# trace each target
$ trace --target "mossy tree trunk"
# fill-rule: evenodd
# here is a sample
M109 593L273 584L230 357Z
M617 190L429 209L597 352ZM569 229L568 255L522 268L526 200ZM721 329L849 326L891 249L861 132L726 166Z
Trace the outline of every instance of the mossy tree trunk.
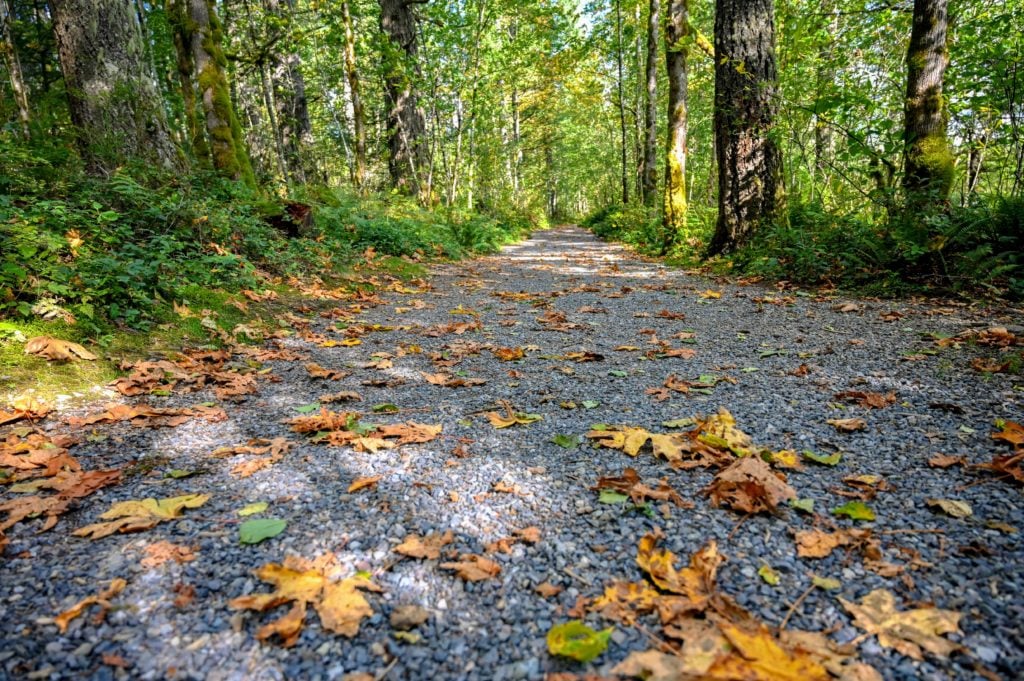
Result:
M192 38L191 20L186 0L167 0L165 9L171 28L175 50L180 93L182 98L184 122L190 151L196 163L201 167L210 167L210 151L204 127L200 123L199 107L196 94L195 67L191 44Z
M774 50L774 0L717 0L715 19L715 99L714 122L719 170L718 218L715 233L709 246L709 255L730 252L743 245L761 225L786 219L782 153L773 136L777 106L777 74Z
M204 116L204 121L214 168L223 175L255 187L256 182L240 124L233 105L225 71L226 61L222 47L222 27L212 5L212 0L187 0L189 4L189 34L200 102Z
M23 77L20 63L13 39L13 17L8 0L0 0L0 50L3 54L4 61L8 74L12 90L18 111L19 119L23 134L27 139L30 135L30 124L31 116L28 101L28 89Z
M906 193L908 210L915 214L926 205L944 205L948 200L954 176L954 160L947 138L947 123L948 117L943 90L943 78L949 59L947 40L947 0L915 0L911 35L908 48L904 138L905 145L903 186Z
M623 49L623 30L621 10L622 0L615 0L616 32L616 51L617 85L620 132L620 160L622 203L629 204L629 172L627 138L626 105L624 98Z
M344 57L345 73L349 88L350 99L352 107L354 142L354 164L352 168L352 182L358 190L362 191L366 181L366 141L365 118L355 46L355 33L348 0L342 0L341 7L345 34Z
M418 97L414 82L417 65L418 46L415 17L411 5L422 4L427 0L380 0L380 27L387 41L384 57L384 76L387 104L389 108L387 119L388 159L389 173L394 187L407 194L418 194L420 189L420 174L425 165L424 156L425 119L418 103Z
M666 63L668 79L668 130L666 152L663 222L665 234L662 251L667 251L677 240L685 229L687 205L685 185L688 121L687 102L688 80L688 51L686 43L689 29L687 0L669 0L666 10L665 38Z
M105 175L131 159L143 160L171 170L181 164L181 156L169 133L161 95L146 58L142 31L131 0L51 0L53 30L68 98L70 115L87 168L91 173Z
M271 67L277 123L281 129L281 136L288 173L292 180L304 183L311 181L317 174L312 151L313 137L301 57L290 38L286 36L279 44L284 46L283 52L272 54ZM276 17L283 31L290 31L295 0L265 0L265 5L269 13Z
M657 171L656 167L657 147L657 68L660 13L660 0L650 0L647 28L646 56L645 127L643 163L641 175L641 188L642 198L645 205L652 206L657 198Z

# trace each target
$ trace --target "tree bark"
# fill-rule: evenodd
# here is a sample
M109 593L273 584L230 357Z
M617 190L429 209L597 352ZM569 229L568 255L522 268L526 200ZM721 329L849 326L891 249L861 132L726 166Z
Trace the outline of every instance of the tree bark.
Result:
M355 159L353 168L352 181L358 191L362 191L366 181L366 144L365 117L362 100L355 47L355 34L348 0L342 0L341 8L345 34L344 57L345 72L348 84L353 114L354 152Z
M305 183L316 174L314 160L311 152L313 137L301 57L287 36L276 44L284 47L283 53L272 53L270 66L272 74L276 121L279 126L285 161L290 178L294 181ZM277 0L265 0L266 10L280 22L279 31L289 31L295 0L284 0L284 6Z
M416 89L413 82L417 67L418 46L415 17L411 9L411 4L419 4L408 0L379 0L381 9L380 27L387 40L388 48L384 56L384 74L386 97L389 108L387 119L387 135L389 151L389 172L393 186L405 193L415 195L420 191L419 173L423 165L423 140L425 133L424 115L419 107Z
M773 0L717 0L715 22L715 101L714 122L719 169L719 211L715 234L709 246L709 255L730 252L743 245L761 225L785 219L785 203L782 154L772 135L777 109L777 75L774 51Z
M191 46L191 36L188 8L184 0L168 0L165 8L172 31L172 37L175 47L180 92L183 102L184 120L190 152L200 167L210 167L210 152L203 127L200 123L195 78L195 66Z
M615 0L617 47L616 51L617 69L617 83L621 146L621 174L622 200L623 204L629 204L629 182L626 115L625 108L623 74L623 40L622 31L621 0Z
M180 155L169 133L160 92L146 61L142 32L131 0L51 0L53 29L68 98L70 115L87 169L94 174L108 174L127 161L136 159L150 162L169 170L180 166Z
M243 135L232 100L225 72L226 61L222 48L222 27L214 11L211 0L189 0L189 37L197 77L198 89L214 168L223 175L235 180L240 180L251 186L257 185Z
M667 252L685 229L687 205L685 182L688 122L687 100L688 88L688 49L686 43L689 31L688 14L688 0L670 0L666 9L665 38L666 64L668 79L668 112L663 221L665 236L663 250Z
M645 108L645 133L643 163L641 175L642 179L641 187L643 202L649 206L653 205L657 194L657 172L656 167L657 145L657 74L658 40L660 17L660 0L650 0L647 33Z
M29 92L24 80L18 56L13 39L13 17L8 0L0 0L0 50L3 54L18 112L23 134L26 139L30 137L30 124L31 116L28 102Z
M954 174L954 160L947 138L947 124L948 116L942 91L944 73L949 61L947 38L947 0L915 0L911 35L908 48L904 140L905 145L903 186L907 194L907 205L909 210L916 212L926 205L936 206L948 202Z

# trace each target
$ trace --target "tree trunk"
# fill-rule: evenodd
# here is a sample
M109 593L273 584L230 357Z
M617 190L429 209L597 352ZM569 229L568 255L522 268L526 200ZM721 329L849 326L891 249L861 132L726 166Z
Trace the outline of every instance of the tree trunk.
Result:
M760 225L785 219L785 202L781 151L772 136L777 108L777 76L774 49L773 0L717 0L715 22L715 101L714 122L719 169L718 221L709 250L710 255L733 251L747 241Z
M903 186L907 194L907 207L915 213L926 205L936 206L947 202L952 184L954 172L954 159L947 140L947 110L942 91L944 73L949 61L947 38L947 0L915 0L911 35L908 48L904 140L905 145Z
M389 108L387 119L387 135L389 151L389 173L394 187L408 194L417 194L420 188L418 176L423 164L423 138L425 134L425 123L413 82L417 66L418 47L416 29L416 20L411 8L411 0L379 0L381 9L380 27L388 42L384 57L384 74L386 97Z
M688 119L687 104L688 80L688 51L686 43L689 29L688 16L688 0L669 0L666 17L665 32L666 63L668 79L668 115L665 176L663 224L665 233L663 248L666 252L676 241L685 228L687 205L685 182Z
M214 168L223 175L235 180L240 180L251 186L257 185L243 135L232 101L225 71L226 60L222 48L222 26L214 11L211 0L189 0L190 32L189 36L195 68L198 75L197 82Z
M108 174L130 159L144 160L171 170L180 164L180 156L169 133L160 92L146 61L141 28L131 0L51 0L53 29L66 88L71 118L87 168L94 174Z
M352 180L357 190L362 191L366 180L366 136L364 114L355 48L355 34L348 0L342 0L341 8L345 34L344 57L345 72L349 88L353 114L354 150L355 157Z
M313 141L304 76L301 69L301 58L288 36L276 43L284 47L283 54L275 52L269 56L273 86L276 122L280 127L280 136L288 176L294 181L305 183L316 174L311 149ZM280 24L276 30L288 32L291 28L292 14L294 10L294 0L264 0L266 9Z
M828 29L825 33L817 52L816 75L816 94L819 101L830 94L833 87L834 68L832 63L835 49L835 38L839 30L839 14L835 9L833 0L826 0L822 6L822 10L830 15L828 19ZM834 136L827 120L821 113L815 113L814 137L815 141L815 172L824 178L835 149Z
M642 194L644 205L653 206L657 193L657 173L656 166L657 144L657 73L658 39L660 16L660 0L650 0L647 34L645 113L645 136L642 174Z
M622 31L621 0L615 0L617 47L616 51L617 69L617 82L619 117L620 121L621 153L621 171L622 201L624 205L629 203L629 183L626 115L625 110L623 74L623 40Z
M28 102L29 94L22 73L13 38L13 17L8 0L0 0L0 51L3 55L17 107L23 134L27 140L30 136L30 111Z

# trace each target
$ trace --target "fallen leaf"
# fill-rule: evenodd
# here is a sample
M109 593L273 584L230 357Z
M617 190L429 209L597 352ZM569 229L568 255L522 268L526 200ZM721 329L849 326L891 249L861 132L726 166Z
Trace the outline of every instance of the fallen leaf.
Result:
M669 550L656 550L657 538L649 533L640 540L636 561L638 565L660 589L686 598L683 609L695 612L703 610L715 590L717 571L724 558L718 551L717 544L713 539L691 556L689 567L678 570L674 567L675 557Z
M243 517L260 513L268 509L268 502L255 502L245 506L237 511L238 515Z
M441 563L439 567L456 571L457 575L464 580L472 582L481 581L493 578L500 574L501 570L498 564L485 557L473 554L462 554L459 561L453 562Z
M266 518L261 518L259 519L251 519L244 522L239 526L239 541L243 544L258 544L265 540L276 536L282 533L288 524L284 519Z
M504 415L494 411L486 412L485 415L493 426L498 429L506 428L518 424L527 425L542 420L544 417L538 414L533 414L514 411L511 405L507 402L503 402L503 406L505 411Z
M749 456L737 460L717 474L710 485L702 492L710 497L712 505L718 507L724 505L745 513L754 513L772 511L782 502L797 497L796 491L773 472L769 465L757 457Z
M191 494L176 497L160 499L150 498L139 501L126 501L115 504L99 517L109 522L91 524L73 531L74 536L85 537L95 540L118 532L125 533L149 529L162 522L181 517L181 512L187 508L199 508L211 497L204 494Z
M822 465L831 466L837 466L843 456L839 451L828 455L823 454L819 454L809 450L804 450L802 453L803 458Z
M826 532L816 529L798 531L795 536L797 547L797 555L802 558L826 558L837 547L850 545L856 541L857 537L848 531Z
M381 475L375 475L377 476L363 477L358 477L351 483L347 490L348 493L352 493L368 487L373 487L384 477Z
M565 589L563 587L554 585L547 581L537 585L534 590L537 594L545 598L550 598L555 596L562 592Z
M775 586L779 584L780 580L779 574L769 565L762 565L759 569L757 574L759 575L764 582L772 586Z
M832 515L844 515L853 520L857 520L872 521L876 519L876 515L872 509L862 502L856 501L851 501L832 510Z
M96 355L88 351L80 344L46 336L38 336L27 341L24 350L25 354L38 355L52 361L69 361L80 359L92 361L97 359Z
M729 655L718 658L708 670L706 679L749 679L759 681L827 681L830 677L826 669L799 647L788 651L764 624L747 627L740 627L731 623L721 622L718 627L733 648Z
M186 546L178 545L165 540L156 542L145 547L144 552L145 556L141 561L142 566L148 568L154 568L172 560L180 564L192 561L196 558L195 554L192 549Z
M956 518L965 518L970 517L973 513L972 507L966 502L949 499L929 498L924 501L929 507L938 509L950 516Z
M429 611L419 605L411 604L404 604L394 608L389 618L389 622L392 627L401 631L407 631L415 628L423 624L429 619L430 615Z
M928 460L928 465L937 468L946 468L958 465L962 466L966 464L966 459L963 457L959 457L948 455L937 454Z
M867 424L865 420L861 418L845 418L843 419L829 419L825 422L835 427L837 431L848 433L859 431L867 429Z
M897 399L895 393L891 392L887 394L883 394L874 392L856 391L844 391L833 395L836 399L853 402L862 407L869 408L880 409L895 403Z
M453 532L449 530L442 534L432 533L424 538L413 534L407 535L404 541L393 549L397 553L414 558L434 560L439 558L442 547L452 542L454 537Z
M596 631L579 620L573 620L553 626L548 632L546 638L548 649L551 654L570 658L580 662L589 662L601 654L607 647L614 628L610 628L600 631Z
M119 578L112 580L109 586L104 591L97 595L87 597L77 603L69 609L57 615L54 620L61 634L65 633L71 621L79 616L91 605L98 605L102 608L96 618L97 622L101 621L112 605L109 600L123 591L127 584L126 580Z
M915 660L923 660L922 649L938 657L946 657L963 647L944 638L943 634L958 634L961 613L929 607L901 611L897 610L895 596L889 591L879 589L868 593L858 604L839 597L839 601L854 618L854 624L869 633L877 635L879 644L884 647L891 648Z
M637 471L632 468L626 468L621 476L601 476L596 484L592 489L601 491L603 503L614 503L605 498L603 492L610 490L627 495L637 505L642 505L648 499L663 501L669 501L682 508L692 508L693 504L684 500L668 483L666 479L660 480L655 487L642 483Z

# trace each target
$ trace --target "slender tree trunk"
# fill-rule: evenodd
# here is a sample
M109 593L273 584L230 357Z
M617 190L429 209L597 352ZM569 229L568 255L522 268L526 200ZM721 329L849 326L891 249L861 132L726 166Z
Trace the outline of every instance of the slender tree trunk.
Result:
M827 0L822 6L822 10L830 15L828 19L828 28L818 49L816 69L816 83L817 97L822 100L833 88L833 75L834 69L832 63L835 47L835 38L839 29L839 15L834 6L834 0ZM828 165L834 152L835 145L831 127L820 113L816 113L814 133L815 147L815 173L823 176L827 175Z
M252 186L257 185L243 135L232 101L225 70L226 61L222 48L222 27L212 7L212 0L189 0L190 40L201 102L214 168L226 177L243 181Z
M345 34L344 57L345 71L350 93L353 114L354 150L355 157L352 180L357 190L362 191L366 181L366 145L365 116L363 107L356 55L355 44L355 34L348 0L342 0L342 17Z
M687 104L688 84L688 50L686 42L689 30L688 15L688 0L669 0L665 25L665 46L668 81L668 112L663 223L665 234L663 250L667 251L678 239L686 226L687 198L685 182L687 148L688 118Z
M22 74L20 63L13 38L13 17L8 0L0 0L0 50L3 54L4 59L18 111L23 134L27 140L30 135L30 125L29 92Z
M201 166L210 167L210 152L203 127L200 123L196 93L195 68L191 45L190 21L187 6L184 0L168 0L165 8L172 31L172 37L175 49L180 92L183 100L184 120L189 149L196 162Z
M634 25L636 26L634 44L634 51L632 67L633 71L637 75L634 88L632 109L634 113L633 119L633 144L635 160L634 165L634 191L637 196L643 196L643 168L645 133L644 120L639 112L644 111L645 105L644 95L646 87L645 79L640 76L644 68L644 47L647 36L646 31L639 30L643 23L643 0L636 0L634 7Z
M626 116L624 94L623 71L623 38L622 31L621 0L615 0L617 47L616 51L617 67L617 83L621 146L621 175L622 197L623 204L629 204L629 181Z
M393 186L408 194L417 194L420 189L419 173L423 163L423 139L425 132L425 123L423 114L419 107L414 81L417 64L417 44L416 21L409 0L379 0L381 9L380 27L387 40L387 48L384 58L384 77L387 103L389 108L387 119L387 134L389 150L389 171Z
M644 203L649 206L653 205L657 195L657 172L656 167L657 145L657 73L658 39L660 19L660 0L650 0L647 34L645 113L645 137L642 173L642 194Z
M314 159L311 152L313 138L301 58L288 36L276 43L283 48L268 55L273 86L274 118L280 129L279 136L288 176L293 181L305 183L316 174ZM295 0L264 0L264 6L267 12L279 22L278 31L290 32Z
M719 211L716 231L709 247L709 254L725 253L742 246L761 225L785 219L785 205L783 163L780 149L772 136L777 109L777 76L774 49L774 15L773 0L717 0L715 22L715 103L714 122L719 169Z
M78 136L78 143L90 173L107 174L130 159L146 160L169 170L180 165L180 155L170 136L162 105L162 98L145 58L142 32L131 0L51 0L53 28L69 103L70 114Z
M949 61L947 38L947 0L915 0L911 35L908 48L904 140L905 145L903 185L908 197L908 209L917 214L921 208L929 204L933 206L945 204L948 200L954 173L954 160L947 138L947 112L942 90L944 73Z

